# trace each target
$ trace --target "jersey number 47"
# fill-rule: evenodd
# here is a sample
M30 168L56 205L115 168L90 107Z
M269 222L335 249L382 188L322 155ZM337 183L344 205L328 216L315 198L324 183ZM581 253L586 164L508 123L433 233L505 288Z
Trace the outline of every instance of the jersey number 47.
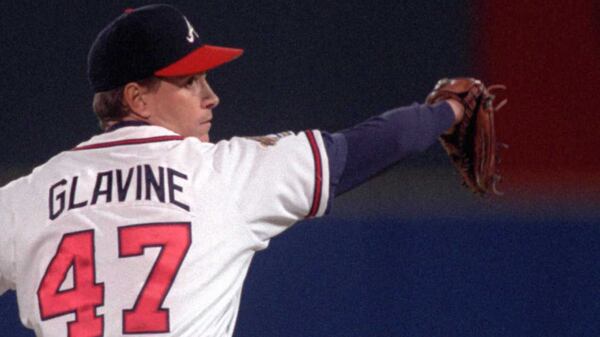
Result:
M96 313L97 308L104 305L104 283L96 283L94 230L85 230L64 235L40 283L37 293L41 318L44 321L75 312L75 320L67 323L69 337L102 337L104 333L104 317ZM169 309L161 307L191 244L191 224L186 223L161 223L126 226L118 228L119 249L118 258L126 258L143 255L146 247L160 247L161 250L132 308L123 310L122 319L123 334L166 333L170 331ZM73 287L66 290L60 289L71 267L73 271Z

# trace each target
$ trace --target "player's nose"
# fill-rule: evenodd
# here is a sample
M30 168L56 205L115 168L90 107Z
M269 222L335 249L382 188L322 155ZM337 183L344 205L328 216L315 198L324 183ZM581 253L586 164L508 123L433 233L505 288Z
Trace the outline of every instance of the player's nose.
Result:
M212 96L205 98L202 101L202 108L207 109L212 109L216 107L219 103L220 101L219 97L215 94L212 95Z
M220 100L219 98L209 85L208 82L204 82L204 87L201 94L201 105L203 109L212 109L219 105Z

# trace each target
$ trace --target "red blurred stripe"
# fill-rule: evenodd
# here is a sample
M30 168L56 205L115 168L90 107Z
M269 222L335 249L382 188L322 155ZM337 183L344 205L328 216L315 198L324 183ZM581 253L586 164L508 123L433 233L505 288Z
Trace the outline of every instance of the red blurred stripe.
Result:
M591 0L567 2L543 1L512 1L489 0L478 4L475 10L480 15L474 24L476 28L474 39L479 71L490 85L494 81L508 85L509 105L497 114L498 137L511 145L505 156L504 167L508 184L521 184L533 180L540 187L569 175L574 187L599 182L589 174L600 175L600 54L600 6Z

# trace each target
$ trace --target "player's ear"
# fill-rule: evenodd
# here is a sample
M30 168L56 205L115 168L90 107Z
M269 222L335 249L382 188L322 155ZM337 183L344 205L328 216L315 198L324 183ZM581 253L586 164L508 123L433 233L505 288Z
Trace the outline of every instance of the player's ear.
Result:
M123 103L127 106L129 111L134 114L145 119L150 118L150 112L143 97L146 89L139 84L135 82L130 82L124 86L123 93Z

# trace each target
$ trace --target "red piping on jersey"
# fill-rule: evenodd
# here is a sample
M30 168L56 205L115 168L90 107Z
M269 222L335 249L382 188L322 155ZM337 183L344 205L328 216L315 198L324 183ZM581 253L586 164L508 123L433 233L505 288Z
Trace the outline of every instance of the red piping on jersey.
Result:
M315 179L314 192L312 204L311 208L307 217L314 217L317 213L320 205L322 192L322 162L320 152L314 135L311 130L306 130L305 133L309 141L313 155L314 160L315 164Z
M170 135L166 136L160 136L143 138L129 139L107 142L88 145L74 148L72 151L88 150L93 149L112 147L116 146L131 145L141 144L148 143L169 141L178 140L183 140L184 137L177 135Z

